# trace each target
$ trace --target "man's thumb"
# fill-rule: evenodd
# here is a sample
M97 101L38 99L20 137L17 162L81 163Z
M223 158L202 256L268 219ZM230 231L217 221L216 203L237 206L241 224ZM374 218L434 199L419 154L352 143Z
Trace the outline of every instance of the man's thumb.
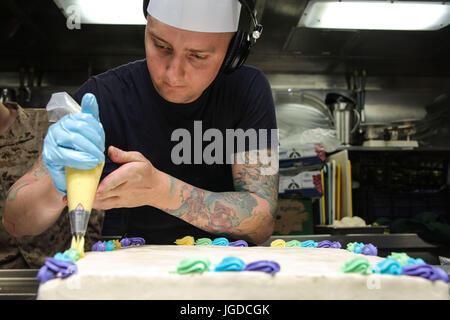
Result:
M99 109L97 100L94 94L90 93L86 93L83 97L81 102L82 112L92 114L95 118L95 119L99 120Z
M125 163L139 161L144 161L145 159L141 153L132 151L128 152L120 149L113 146L108 147L108 154L111 160L116 163Z

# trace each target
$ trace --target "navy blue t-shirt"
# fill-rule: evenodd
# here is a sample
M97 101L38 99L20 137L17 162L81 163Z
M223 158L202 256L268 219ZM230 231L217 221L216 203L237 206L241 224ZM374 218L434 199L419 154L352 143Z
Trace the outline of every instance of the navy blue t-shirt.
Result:
M191 151L191 164L174 164L171 158L172 148L181 142L171 140L172 132L176 129L185 128L191 133L193 147L194 121L201 121L202 133L211 128L219 129L225 138L226 129L276 129L275 109L270 86L264 74L256 68L244 66L230 74L219 74L211 84L195 102L184 104L177 104L166 101L156 91L151 80L145 59L121 66L90 78L74 95L75 100L80 104L84 94L90 92L96 96L99 106L100 119L105 131L105 165L102 178L121 166L112 162L107 155L107 148L112 145L125 151L139 151L159 170L201 189L216 192L234 191L231 166L224 161L213 164L194 164L194 155ZM113 209L119 211L124 219L122 234L128 237L139 236L145 238L148 244L173 244L175 239L189 235L195 238L205 237L212 238L217 237L163 211L150 206ZM203 142L204 147L212 142ZM270 133L267 143L270 147Z

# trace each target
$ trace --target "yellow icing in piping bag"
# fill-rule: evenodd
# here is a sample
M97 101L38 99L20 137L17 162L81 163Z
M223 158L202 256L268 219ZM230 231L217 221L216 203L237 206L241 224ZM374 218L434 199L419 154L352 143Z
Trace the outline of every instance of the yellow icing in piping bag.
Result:
M71 248L69 249L74 249L80 252L80 258L82 258L85 256L84 251L84 245L85 241L84 236L81 237L73 235L72 239Z
M104 165L104 161L93 169L83 170L65 167L67 190L67 195L69 216L72 236L72 241L71 248L76 249L82 253L80 257L84 257L84 238L89 220L90 215L97 188Z

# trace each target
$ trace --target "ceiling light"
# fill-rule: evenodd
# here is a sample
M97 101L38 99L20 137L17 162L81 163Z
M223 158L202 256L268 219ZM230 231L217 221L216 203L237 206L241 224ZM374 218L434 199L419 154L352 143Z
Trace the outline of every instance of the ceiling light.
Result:
M357 29L380 30L437 30L446 27L450 22L450 4L444 2L392 1L353 1L313 0L308 3L298 25L300 27L332 29Z
M142 25L146 24L146 20L144 17L142 10L142 0L53 0L56 4L63 12L66 18L79 18L82 25L83 24L112 24L135 25Z

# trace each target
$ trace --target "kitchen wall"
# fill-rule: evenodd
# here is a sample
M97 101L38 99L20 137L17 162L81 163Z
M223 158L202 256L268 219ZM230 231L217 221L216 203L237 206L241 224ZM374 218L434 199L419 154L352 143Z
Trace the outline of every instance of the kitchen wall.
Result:
M365 107L366 123L372 123L389 122L399 120L420 120L424 118L426 114L425 107L430 104L439 96L446 93L450 94L450 78L438 77L372 77L368 76L365 89L366 90ZM291 89L295 89L313 94L324 100L327 93L332 92L337 92L351 94L345 76L325 75L283 74L267 74L270 84L274 90L283 92Z
M439 96L446 93L450 93L450 78L442 77L372 77L368 75L365 88L366 92L365 107L366 123L376 123L410 119L419 120L424 118L426 114L425 107L430 104ZM20 86L19 73L6 72L0 72L0 88L12 88L20 95L21 105L26 108L40 108L45 107L52 93L63 91L73 94L84 81L88 79L88 74L75 73L74 77L68 74L53 74L47 78L44 74L39 87L37 78L30 82L26 82L24 86ZM273 90L279 92L283 92L289 89L300 90L314 95L323 100L328 92L351 93L345 75L270 73L266 73Z

